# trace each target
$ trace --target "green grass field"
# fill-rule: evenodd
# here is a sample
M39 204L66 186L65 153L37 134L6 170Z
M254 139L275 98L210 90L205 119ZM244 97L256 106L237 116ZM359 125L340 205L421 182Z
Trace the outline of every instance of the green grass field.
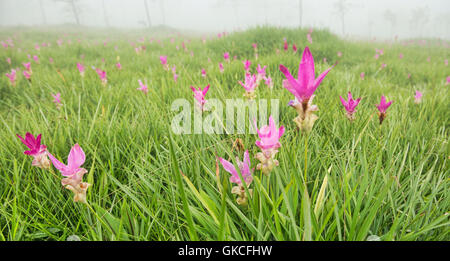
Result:
M443 62L450 57L449 42L429 39L423 44L419 39L406 46L399 42L346 41L326 31L316 30L312 33L313 43L307 43L307 30L264 27L229 34L220 38L213 34L202 43L202 35L172 33L164 31L84 31L62 28L45 31L26 29L0 29L0 40L13 39L14 47L0 48L0 240L66 240L73 234L85 240L364 240L378 236L382 240L449 240L449 117L449 86L445 84L450 70ZM243 151L232 147L238 137L250 154L252 168L259 162L253 156L260 150L255 144L256 134L230 134L174 135L170 123L176 112L171 111L172 101L183 97L194 103L190 86L202 87L211 84L205 99L222 99L243 98L244 89L237 82L245 80L242 60L250 59L253 73L258 64L267 65L266 73L273 79L273 90L261 84L256 91L257 99L280 99L279 123L287 130L280 139L281 147L276 157L279 162L268 177L255 169L250 187L253 191L247 207L237 204L236 195L231 193L230 174L218 163L216 169L216 155L229 160L243 157ZM286 104L294 97L281 83L285 78L278 67L282 63L296 76L304 47L308 45L315 60L316 76L338 61L315 92L314 103L319 106L318 119L309 135L301 134L293 120L298 113ZM52 166L50 171L31 166L32 157L22 154L26 147L15 135L42 134L42 142L53 156L66 163L71 146L78 143L86 154L84 181L93 185L87 190L87 204L73 201L73 193L61 185L61 174ZM354 122L348 121L338 96L346 97L348 90L356 97L362 97ZM380 126L375 104L379 103L381 94L394 101ZM169 65L175 65L179 78L175 84L171 71L164 70L158 58L167 54ZM22 74L23 62L32 62L33 74L29 83ZM92 66L105 69L109 83L104 87ZM12 86L6 76L14 68L19 68L16 86ZM148 84L148 95L137 90L139 79ZM58 109L51 94L61 93L62 107ZM422 104L414 104L415 90L423 92ZM79 61L86 67L85 77L81 78L76 66ZM228 63L224 62L224 51L238 58ZM138 55L130 42L147 47ZM286 53L283 49L283 37L287 38L290 48ZM385 50L378 60L374 58L376 48ZM252 43L258 43L258 60L255 59ZM52 45L35 50L35 44L44 42ZM39 56L39 64L28 58L27 54ZM293 42L300 50L294 54L291 48ZM219 62L224 63L224 74L219 71ZM201 68L206 68L207 76L201 77ZM123 70L115 68L119 58ZM56 43L59 38L65 40L61 46ZM183 40L187 50L182 49Z

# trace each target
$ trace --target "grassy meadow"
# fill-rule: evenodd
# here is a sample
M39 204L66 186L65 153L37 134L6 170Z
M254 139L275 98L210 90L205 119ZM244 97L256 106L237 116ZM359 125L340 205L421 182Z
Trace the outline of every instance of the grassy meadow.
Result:
M345 40L323 30L314 29L311 44L307 39L308 30L263 27L222 35L186 34L164 30L144 31L103 31L60 28L46 29L0 28L0 41L14 44L0 50L0 240L70 240L74 235L81 240L313 240L321 241L410 240L449 240L449 177L449 87L446 83L450 68L444 61L450 58L449 42L433 39L377 41ZM249 151L252 169L258 162L254 156L260 150L255 144L258 134L192 134L174 135L170 123L177 112L171 110L171 103L178 98L188 99L195 108L190 86L201 87L211 85L205 99L225 99L243 98L244 89L238 82L245 79L243 60L251 60L251 72L255 73L258 64L267 65L266 74L272 78L273 89L261 83L256 90L257 99L279 99L279 122L285 129L276 158L280 163L268 176L255 169L249 189L253 191L246 206L239 205L231 191L230 175L215 158L220 157L233 161L237 155L242 161L245 149ZM314 93L318 119L309 135L301 133L293 121L298 113L286 104L295 97L281 85L285 77L278 68L282 63L296 76L304 47L309 46L315 62L316 77L337 62ZM66 162L71 147L78 142L86 155L84 181L92 184L87 191L87 204L73 201L73 193L61 185L62 174L55 168L43 169L32 166L32 157L22 154L27 148L15 134L23 136L27 132L41 134L48 151L62 162ZM349 90L355 97L361 97L353 123L347 119L339 96L347 97ZM383 123L379 123L376 105L382 95L393 102ZM32 70L31 82L22 75L25 62L31 62ZM103 85L92 65L107 72L107 85ZM4 74L18 67L15 87ZM424 93L420 105L413 102L416 89ZM165 54L171 70L165 70L159 60ZM61 93L61 107L54 104L52 94ZM148 94L139 90L139 80L148 85ZM85 77L80 76L76 63L85 65ZM228 64L222 56L228 51L232 59ZM175 64L178 80L174 82L172 69ZM283 37L289 45L288 51L283 50ZM243 146L232 146L240 138ZM376 48L383 51L376 60ZM218 64L223 62L224 72L220 72ZM206 70L206 78L201 75L202 67ZM257 42L257 59L253 46ZM294 54L292 43L299 48Z

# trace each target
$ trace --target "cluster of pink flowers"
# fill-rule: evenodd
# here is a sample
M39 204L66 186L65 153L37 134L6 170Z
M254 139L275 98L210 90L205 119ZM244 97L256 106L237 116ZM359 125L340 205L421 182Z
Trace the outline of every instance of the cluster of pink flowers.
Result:
M24 154L33 157L32 165L43 169L50 169L50 161L56 169L58 169L64 178L62 178L61 183L65 188L71 190L74 194L74 202L78 202L87 203L86 198L86 193L87 189L91 184L82 181L83 176L87 173L87 170L81 167L85 161L85 154L79 145L75 144L72 148L68 156L68 164L66 165L62 163L51 154L48 151L46 146L41 143L41 133L35 138L31 133L26 133L25 139L17 134L17 136L29 150L24 151Z

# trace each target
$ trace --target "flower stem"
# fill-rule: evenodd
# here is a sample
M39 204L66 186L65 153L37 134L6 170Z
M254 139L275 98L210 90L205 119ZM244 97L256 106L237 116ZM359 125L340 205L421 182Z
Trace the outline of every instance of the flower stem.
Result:
M308 134L306 134L305 137L305 158L304 175L304 181L306 187L307 181L307 161L308 145Z

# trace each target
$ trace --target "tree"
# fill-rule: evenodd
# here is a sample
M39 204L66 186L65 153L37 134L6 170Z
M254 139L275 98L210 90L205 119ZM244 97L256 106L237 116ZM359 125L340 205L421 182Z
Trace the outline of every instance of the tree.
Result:
M395 26L397 21L397 17L396 16L391 10L387 9L384 13L384 17L390 24L391 25L390 30L390 35L393 36L393 29Z
M103 14L105 22L105 24L108 28L109 26L109 22L108 17L106 11L106 9L105 0L102 0L102 4Z
M301 0L299 0L299 27L302 27L303 11L303 1Z
M148 27L151 27L151 21L149 12L147 0L142 0L144 1L145 11L146 9L147 24Z
M78 4L77 5L78 0L55 0L53 1L66 3L71 10L73 14L75 21L77 25L80 25L80 21L79 16L80 10Z
M43 1L41 0L39 0L40 9L43 21L43 24L46 25L47 23L45 11L43 5Z
M424 36L423 35L423 29L424 25L428 23L429 19L429 11L428 7L416 7L412 12L411 20L410 23L411 27L411 31L414 32L414 31L418 32L420 37Z
M345 34L345 16L348 11L349 6L347 2L347 0L338 0L338 1L334 3L335 14L336 13L337 13L341 21L342 32L344 36Z

